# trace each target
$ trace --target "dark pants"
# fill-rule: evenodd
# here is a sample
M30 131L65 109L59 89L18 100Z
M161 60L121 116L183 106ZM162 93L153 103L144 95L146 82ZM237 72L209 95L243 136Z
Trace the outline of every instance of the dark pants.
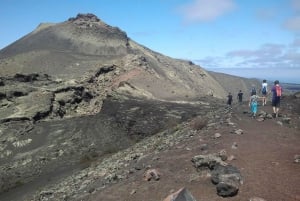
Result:
M277 97L273 97L272 102L272 106L275 107L280 107L280 96L275 96Z

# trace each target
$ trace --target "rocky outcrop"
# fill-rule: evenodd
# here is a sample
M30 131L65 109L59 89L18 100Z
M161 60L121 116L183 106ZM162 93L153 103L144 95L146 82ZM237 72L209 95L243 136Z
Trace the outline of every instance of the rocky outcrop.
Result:
M113 153L130 146L135 142L151 136L161 131L171 129L178 124L194 116L201 115L205 115L207 111L203 110L197 110L198 106L205 105L204 101L197 104L183 103L172 103L150 100L140 100L129 97L125 99L121 98L112 97L105 100L101 112L95 115L67 118L54 121L39 121L35 122L25 119L17 121L5 121L0 127L1 131L0 142L1 155L0 159L1 165L0 167L1 177L0 189L2 192L18 186L20 180L23 186L29 183L39 183L40 179L44 177L43 175L54 175L65 174L65 169L76 169L87 166L94 160L99 160L107 154ZM41 105L33 103L29 108L42 116ZM28 96L22 98L32 98L38 92L31 92ZM150 172L149 175L153 175L155 180L159 179L159 174L155 175ZM64 100L71 100L69 95L65 94ZM24 115L30 113L23 108ZM108 181L114 181L113 175ZM216 105L206 108L209 110ZM57 168L61 170L56 172Z
M69 18L69 20L67 20L73 22L77 20L86 21L95 22L99 22L100 20L96 15L89 13L87 14L79 14L75 17Z

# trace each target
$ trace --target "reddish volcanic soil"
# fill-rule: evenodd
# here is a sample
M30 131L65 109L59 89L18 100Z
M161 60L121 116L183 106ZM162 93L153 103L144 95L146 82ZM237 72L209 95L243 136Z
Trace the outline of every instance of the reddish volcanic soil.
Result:
M145 172L145 168L128 174L128 178L121 181L93 194L85 200L94 201L98 200L113 201L119 200L126 201L162 201L170 194L183 187L187 188L197 201L220 201L224 200L241 201L247 201L254 197L262 198L268 201L295 201L300 200L300 164L294 162L294 156L300 154L300 131L299 133L300 121L299 114L291 114L290 111L283 109L280 111L282 115L289 115L292 119L290 124L286 124L280 125L277 121L282 120L282 118L259 121L250 117L243 111L248 111L247 104L242 105L234 105L232 111L227 114L233 125L224 123L221 127L214 129L197 131L196 134L166 150L159 153L153 153L144 158L140 163L156 169L161 173L161 178L157 181L145 181L142 176ZM225 161L241 170L243 181L236 196L224 198L217 195L215 185L211 182L209 170L200 172L195 169L191 160L193 156L201 154L214 153L218 153L222 149L226 150L228 156L234 156L235 160ZM267 105L263 107L259 107L259 111L263 110L268 113L272 113L272 107ZM233 134L233 129L242 129L244 133L240 135ZM213 137L215 133L220 133L222 137L218 138ZM203 151L203 144L207 144L207 149ZM233 148L234 143L237 147Z

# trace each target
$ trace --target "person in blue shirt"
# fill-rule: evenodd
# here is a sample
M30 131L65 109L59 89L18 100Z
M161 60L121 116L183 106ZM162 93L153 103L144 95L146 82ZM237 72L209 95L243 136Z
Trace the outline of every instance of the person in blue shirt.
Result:
M262 97L258 97L260 96L256 95L256 92L253 92L251 96L250 97L249 102L249 106L251 110L252 119L253 118L255 118L258 110L258 99L262 99Z

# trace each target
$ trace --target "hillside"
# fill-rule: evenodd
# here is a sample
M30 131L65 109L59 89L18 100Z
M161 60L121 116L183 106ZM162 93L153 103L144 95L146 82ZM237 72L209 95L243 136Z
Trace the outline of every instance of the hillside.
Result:
M236 97L240 89L244 94L245 99L248 100L252 87L254 87L258 90L261 89L261 82L257 79L247 79L237 76L230 75L222 73L210 71L209 72L212 76L214 78L222 85L227 92L231 92L232 93L234 97ZM273 85L268 85L271 86Z
M17 73L26 74L37 73L40 75L47 74L55 81L59 80L64 82L73 81L77 84L85 82L95 76L94 85L99 85L101 81L98 73L102 67L112 67L111 74L106 74L105 82L110 84L104 89L107 91L115 90L146 97L167 100L191 100L203 95L212 94L217 98L225 97L226 93L217 81L210 76L205 70L191 62L170 58L148 49L128 38L126 34L118 28L109 26L92 14L79 14L78 16L61 23L44 26L42 25L35 30L14 43L6 47L0 51L0 62L1 72L0 77L13 76ZM119 86L120 82L126 83L125 85Z

